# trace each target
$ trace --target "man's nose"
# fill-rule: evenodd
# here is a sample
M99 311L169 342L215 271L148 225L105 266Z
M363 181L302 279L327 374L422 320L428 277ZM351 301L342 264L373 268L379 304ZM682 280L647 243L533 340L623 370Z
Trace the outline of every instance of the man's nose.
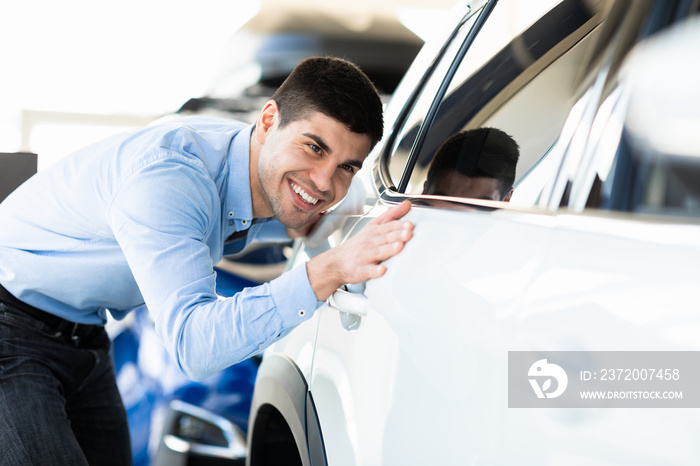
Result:
M327 193L332 191L333 179L335 172L335 163L329 162L317 165L311 172L311 180L317 189L323 193Z

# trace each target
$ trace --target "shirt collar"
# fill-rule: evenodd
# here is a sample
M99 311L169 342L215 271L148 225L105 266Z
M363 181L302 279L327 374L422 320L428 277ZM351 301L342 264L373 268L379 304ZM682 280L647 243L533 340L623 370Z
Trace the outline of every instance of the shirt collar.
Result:
M229 163L228 183L226 189L226 196L224 212L224 221L228 228L236 231L249 228L253 221L252 200L250 181L250 142L253 126L252 124L239 132L234 138L230 148L228 157Z

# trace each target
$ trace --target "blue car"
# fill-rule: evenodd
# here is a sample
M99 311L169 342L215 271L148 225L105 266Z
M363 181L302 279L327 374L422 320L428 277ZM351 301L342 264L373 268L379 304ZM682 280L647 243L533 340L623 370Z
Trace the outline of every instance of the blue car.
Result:
M154 326L146 307L135 310L124 322L113 322L108 328L111 337L114 363L118 384L128 416L134 465L219 464L244 465L246 453L246 434L254 384L261 358L253 357L217 373L201 382L190 381L182 374L155 334ZM231 263L236 266L257 269L283 266L285 258L283 253L284 243L257 249ZM223 297L231 296L247 287L260 285L260 281L248 279L217 266L217 293Z

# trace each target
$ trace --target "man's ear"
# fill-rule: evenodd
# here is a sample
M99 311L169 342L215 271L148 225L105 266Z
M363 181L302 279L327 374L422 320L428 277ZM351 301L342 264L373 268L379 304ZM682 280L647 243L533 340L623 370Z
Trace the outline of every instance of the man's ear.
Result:
M259 144L263 145L267 137L275 126L276 123L279 119L279 109L276 102L273 100L269 100L263 108L257 119L255 129L255 137Z
M509 202L512 196L513 192L513 188L512 187L504 198L503 201L505 202Z

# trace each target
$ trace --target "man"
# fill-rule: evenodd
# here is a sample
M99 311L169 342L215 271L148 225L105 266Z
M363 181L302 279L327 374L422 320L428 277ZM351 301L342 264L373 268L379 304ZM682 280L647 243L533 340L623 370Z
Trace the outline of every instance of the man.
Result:
M517 163L519 158L519 146L509 135L499 129L484 127L454 134L443 143L436 153L430 166L423 190L423 194L505 201L509 201L512 195Z
M242 249L266 223L277 220L303 234L320 214L344 198L353 177L383 133L381 102L373 85L357 67L341 59L315 58L302 61L262 110L254 127L223 120L188 118L107 139L79 151L49 169L37 174L0 204L0 441L3 446L0 464L125 464L130 462L128 430L108 354L109 342L103 328L108 311L118 319L145 302L154 320L157 333L183 372L195 380L204 378L265 348L311 316L318 302L326 300L339 286L379 277L386 271L381 262L398 253L413 234L410 222L399 220L411 207L406 203L391 209L348 242L259 287L246 289L228 300L216 298L214 265L226 254Z

